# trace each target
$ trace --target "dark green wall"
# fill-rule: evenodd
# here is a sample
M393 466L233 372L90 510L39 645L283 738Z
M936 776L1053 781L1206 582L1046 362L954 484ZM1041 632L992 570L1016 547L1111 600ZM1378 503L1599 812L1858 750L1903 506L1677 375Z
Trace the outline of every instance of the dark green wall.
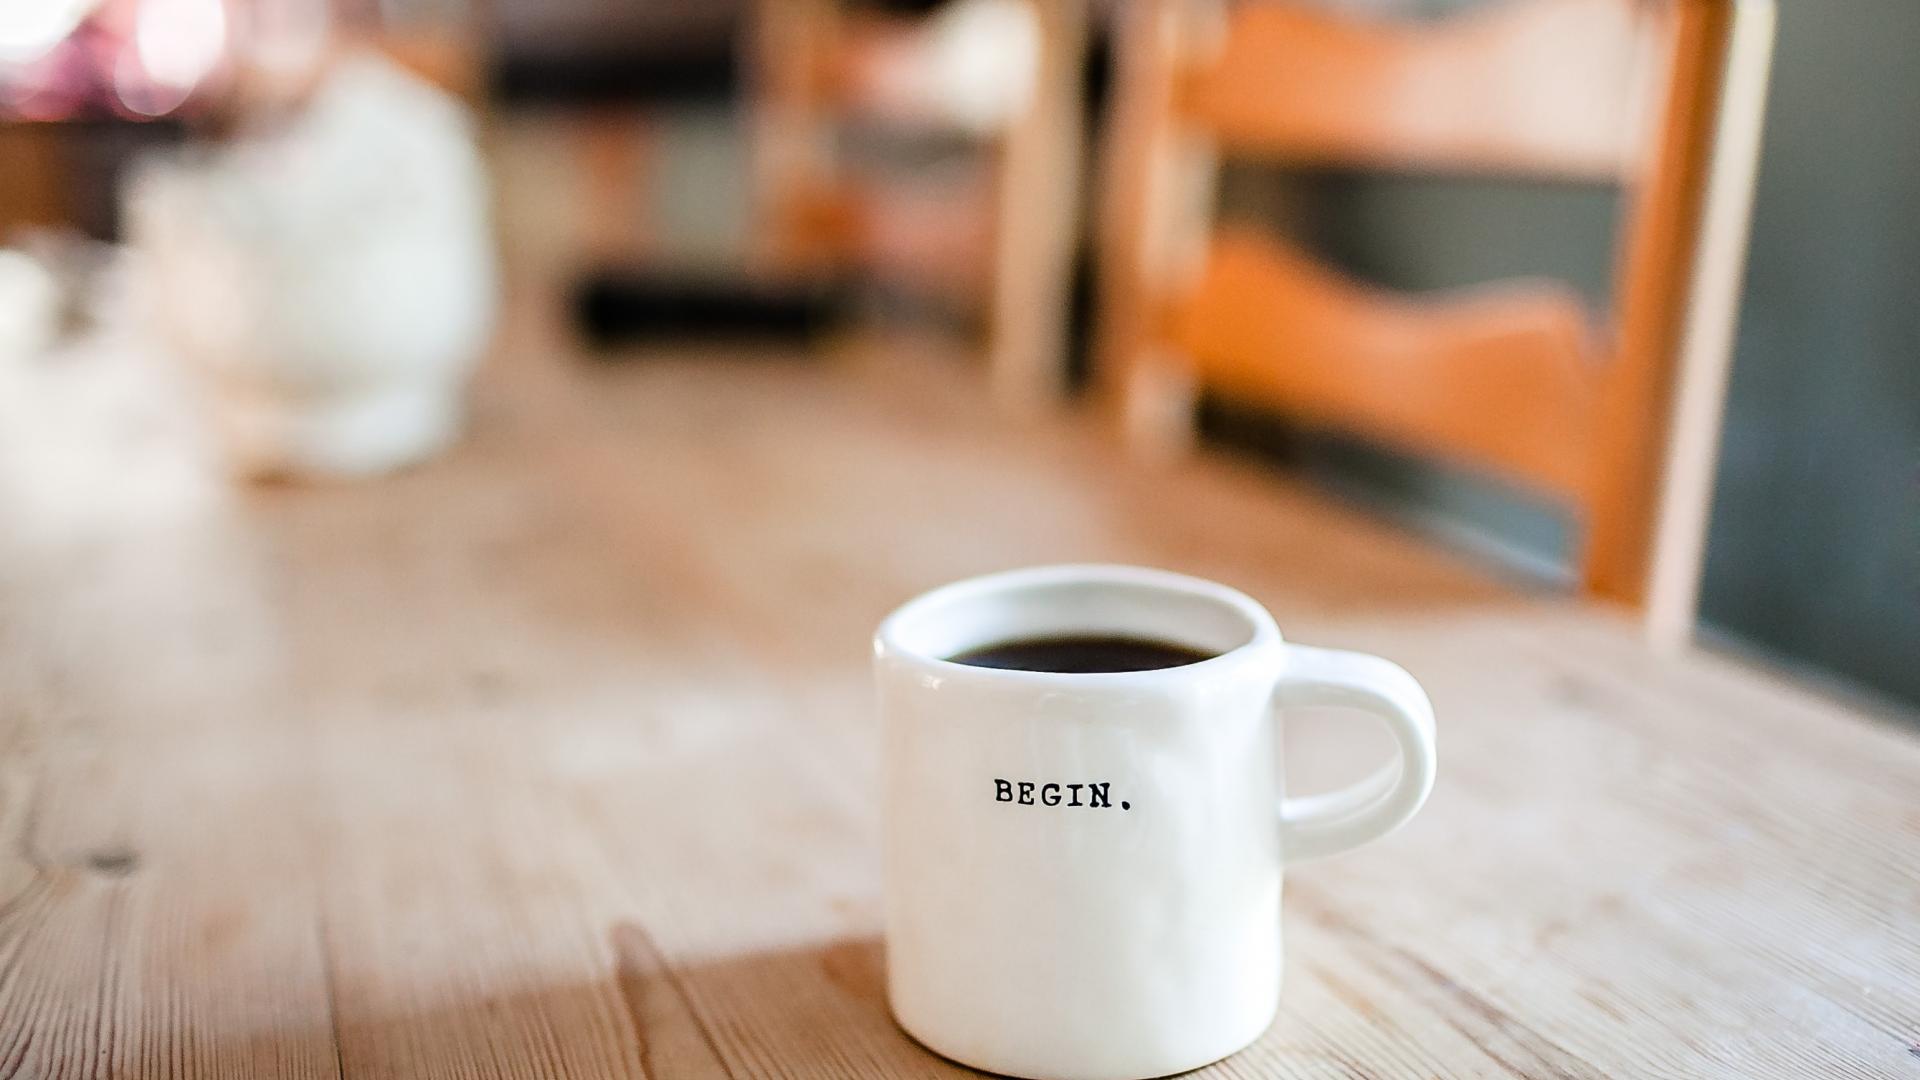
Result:
M1728 406L1703 599L1709 626L1920 706L1920 51L1920 4L1912 0L1788 0L1783 5L1743 314Z
M1899 701L1920 706L1920 0L1784 0L1743 312L1731 385L1703 594L1707 631ZM1257 218L1296 235L1362 278L1411 289L1439 288L1520 274L1543 273L1571 280L1597 304L1605 305L1616 200L1610 191L1574 186L1504 186L1421 178L1274 174L1238 167L1227 175L1223 196L1228 215ZM1336 441L1288 436L1288 452L1335 485L1541 566L1564 565L1569 533L1560 514L1469 476ZM1274 442L1265 422L1215 411L1214 425L1232 437Z

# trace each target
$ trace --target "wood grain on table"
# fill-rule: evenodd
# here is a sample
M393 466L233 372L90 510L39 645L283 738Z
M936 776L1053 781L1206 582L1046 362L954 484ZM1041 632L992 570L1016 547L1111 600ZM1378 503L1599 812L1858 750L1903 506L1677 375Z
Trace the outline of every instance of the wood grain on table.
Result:
M157 367L107 345L0 379L0 1077L500 1077L909 1076L964 1073L916 1047L886 1015L878 935L877 752L867 681L867 634L884 611L923 588L981 571L1034 562L1109 559L1168 566L1248 589L1296 639L1375 650L1400 660L1429 686L1441 716L1442 776L1428 809L1390 840L1289 875L1284 1012L1263 1041L1209 1071L1224 1076L1917 1077L1920 1065L1920 740L1721 658L1653 659L1623 618L1508 587L1255 468L1209 458L1162 469L1125 467L1087 428L997 422L952 373L911 354L810 364L690 357L591 368L538 341L521 343L482 380L470 439L441 461L377 483L233 488ZM1335 718L1307 714L1287 734L1296 790L1353 776L1379 747Z

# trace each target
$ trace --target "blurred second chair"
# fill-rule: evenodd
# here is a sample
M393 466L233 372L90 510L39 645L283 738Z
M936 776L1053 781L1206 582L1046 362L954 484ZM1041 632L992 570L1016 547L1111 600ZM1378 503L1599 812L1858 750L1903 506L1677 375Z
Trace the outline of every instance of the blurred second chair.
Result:
M956 0L925 16L851 7L836 0L762 0L757 9L752 55L760 255L773 273L843 272L886 279L976 303L985 313L987 371L996 398L1017 409L1045 404L1063 393L1069 292L1079 226L1082 64L1087 30L1084 0ZM907 134L957 138L979 144L990 165L990 190L937 186L855 169L842 151L845 132L853 124Z
M1770 0L1508 0L1435 22L1364 19L1277 1L1224 7L1198 0L1145 0L1127 10L1101 238L1103 309L1099 367L1137 446L1173 448L1189 437L1194 393L1201 388L1277 409L1296 419L1482 468L1570 507L1583 530L1582 590L1640 607L1656 640L1677 644L1689 635L1745 237L1773 20ZM1209 204L1219 154L1285 163L1619 184L1624 194L1611 312L1601 318L1564 283L1523 280L1439 295L1405 296L1345 278L1272 235L1211 227Z

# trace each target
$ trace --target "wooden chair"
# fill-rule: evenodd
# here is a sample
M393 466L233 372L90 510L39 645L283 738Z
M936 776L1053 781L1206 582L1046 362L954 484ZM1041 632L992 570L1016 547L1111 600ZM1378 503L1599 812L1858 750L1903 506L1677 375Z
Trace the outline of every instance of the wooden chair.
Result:
M1085 0L1030 0L1028 7L1038 44L1032 91L1024 107L990 131L966 123L925 75L933 42L928 19L845 9L837 0L761 0L751 53L755 100L756 187L762 257L775 272L808 274L831 268L888 278L985 307L987 370L996 398L1014 407L1032 407L1062 395L1072 265L1076 250L1081 162L1081 75L1086 33ZM991 190L930 191L858 173L837 153L836 136L851 120L903 131L977 137L991 162Z
M1126 13L1101 232L1103 314L1098 369L1137 445L1170 448L1189 438L1194 392L1203 387L1320 425L1483 468L1571 507L1584 528L1579 575L1585 592L1642 607L1656 640L1678 644L1690 634L1750 203L1773 22L1772 0L1515 0L1432 24L1363 20L1273 1L1225 8L1195 0L1143 0ZM1273 236L1211 227L1208 201L1219 155L1277 162L1620 184L1624 193L1611 312L1603 321L1564 283L1525 281L1412 297L1346 279Z
M49 226L70 222L72 213L64 149L58 125L18 121L0 121L0 160L7 163L0 171L0 244L8 243L16 229L31 226Z

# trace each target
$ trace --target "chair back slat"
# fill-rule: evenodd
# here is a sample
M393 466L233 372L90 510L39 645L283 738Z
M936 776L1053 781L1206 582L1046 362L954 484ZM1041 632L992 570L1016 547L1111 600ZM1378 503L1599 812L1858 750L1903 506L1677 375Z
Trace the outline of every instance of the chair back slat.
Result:
M1601 367L1584 307L1572 289L1558 282L1523 281L1417 298L1349 281L1285 245L1242 229L1217 234L1193 294L1169 312L1168 336L1195 364L1204 382L1238 398L1284 402L1291 414L1415 451L1436 452L1481 466L1549 496L1577 500L1585 490L1587 453Z
M1436 24L1359 20L1288 3L1245 3L1231 10L1219 53L1196 61L1176 104L1193 123L1212 132L1227 152L1304 162L1429 171L1485 172L1617 181L1632 174L1639 156L1646 102L1642 94L1660 20L1636 0L1537 0L1503 3Z

